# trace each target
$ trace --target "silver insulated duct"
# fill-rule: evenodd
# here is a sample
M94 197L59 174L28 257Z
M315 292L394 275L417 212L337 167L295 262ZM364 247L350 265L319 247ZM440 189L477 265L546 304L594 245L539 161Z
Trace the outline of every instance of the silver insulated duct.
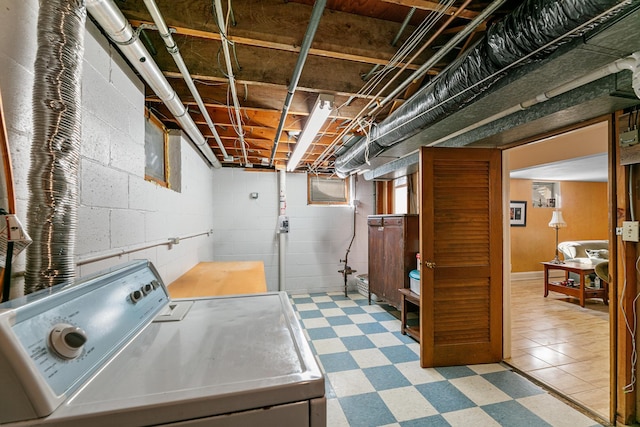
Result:
M80 154L81 122L81 74L83 58L86 11L83 0L40 0L37 28L37 53L34 68L33 107L33 138L31 146L31 168L28 175L30 192L28 211L28 231L33 240L27 251L25 283L25 294L68 281L76 276L74 260L78 202L78 174Z

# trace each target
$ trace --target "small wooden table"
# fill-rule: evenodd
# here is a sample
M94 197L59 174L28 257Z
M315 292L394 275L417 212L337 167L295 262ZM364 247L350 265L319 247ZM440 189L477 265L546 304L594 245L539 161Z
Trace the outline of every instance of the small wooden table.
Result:
M547 297L550 290L556 292L575 297L579 299L581 307L585 307L585 299L590 298L602 298L604 303L608 305L608 284L602 280L600 288L585 287L585 277L595 272L593 264L585 264L574 262L566 262L562 264L557 264L550 262L543 262L544 268L544 297ZM550 282L548 273L552 270L559 270L564 271L564 282ZM578 283L573 286L566 285L570 272L578 274L580 278Z
M263 261L231 261L229 262L201 262L169 285L168 290L171 298L187 298L259 293L267 292L267 289Z
M401 334L410 336L418 342L420 342L420 330L419 326L408 326L407 321L408 305L411 304L415 306L419 309L420 307L420 299L419 295L413 292L407 288L402 288L397 290L401 296Z

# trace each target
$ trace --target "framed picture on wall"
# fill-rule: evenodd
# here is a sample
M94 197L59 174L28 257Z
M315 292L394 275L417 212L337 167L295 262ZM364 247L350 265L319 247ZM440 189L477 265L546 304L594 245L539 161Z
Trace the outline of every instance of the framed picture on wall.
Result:
M526 211L527 201L510 201L510 226L526 226Z
M532 206L535 208L560 208L560 182L532 182Z

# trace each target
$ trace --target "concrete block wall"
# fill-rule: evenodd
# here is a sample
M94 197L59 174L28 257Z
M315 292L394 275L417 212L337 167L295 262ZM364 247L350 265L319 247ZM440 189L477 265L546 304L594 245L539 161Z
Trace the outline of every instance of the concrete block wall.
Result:
M237 168L222 168L214 172L216 184L213 191L213 197L216 202L213 213L214 245L214 260L219 261L263 261L268 288L270 290L278 290L278 237L276 233L278 210L278 177L276 173L270 172L245 171ZM258 199L250 199L251 192L258 192Z
M276 173L225 169L211 170L189 143L181 139L182 191L177 193L144 180L144 133L142 84L92 23L88 22L85 43L82 89L83 103L79 222L76 255L81 264L77 271L80 276L135 258L150 258L159 269L166 283L170 283L198 262L210 260L263 260L269 290L278 290L278 236L276 232L279 209L278 177ZM286 236L286 289L292 292L339 290L343 288L342 276L338 272L353 232L353 207L306 206L306 178L305 174L287 174L287 202L292 231ZM3 96L18 200L18 216L26 224L28 197L28 175L32 134L31 96L36 45L37 0L0 0L0 90ZM367 271L366 215L373 212L373 184L363 180L357 184L357 197L361 202L356 214L356 237L349 255L349 263L359 274ZM179 245L162 245L115 257L108 256L130 249L167 242L168 238L201 233L213 228L213 235L182 239ZM24 270L24 256L16 264L14 271ZM250 192L259 192L258 200L249 199ZM22 286L14 284L12 289L20 291ZM86 259L100 259L87 264Z
M212 237L206 234L188 239L183 238L212 230L214 173L186 139L176 135L182 167L181 192L176 192L144 180L144 93L142 83L92 23L87 19L82 82L82 141L80 171L80 202L76 244L77 274L81 276L133 259L147 258L154 262L166 283L170 283L198 262L211 260L213 255ZM18 216L26 226L29 191L28 177L32 134L31 100L33 83L33 67L36 51L37 0L0 0L0 84L14 174ZM182 237L180 244L170 246L165 244L171 237ZM148 246L154 247L119 256L110 255ZM14 272L25 268L24 254L15 266ZM12 290L19 293L21 289L19 283L12 283Z
M277 231L279 208L278 174L273 172L245 171L241 169L223 168L214 172L217 184L214 191L216 203L214 213L214 258L221 261L242 260L260 260L264 262L268 289L272 291L279 289L279 239ZM286 177L287 214L290 222L290 232L285 235L286 258L285 290L291 293L338 291L344 288L343 276L338 272L343 266L339 261L343 258L353 235L354 207L324 206L307 206L307 179L305 174L289 173ZM373 183L363 181L357 185L362 202L356 213L356 237L349 255L349 265L353 268L366 273L367 257L366 217L373 209ZM259 193L258 199L250 199L251 192ZM349 285L354 286L351 279Z

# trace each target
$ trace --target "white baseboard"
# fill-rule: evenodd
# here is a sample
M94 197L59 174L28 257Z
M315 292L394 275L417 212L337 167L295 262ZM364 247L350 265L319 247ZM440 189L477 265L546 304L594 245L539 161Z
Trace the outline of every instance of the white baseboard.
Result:
M511 273L511 281L537 280L542 280L543 278L543 271L531 271L527 272L519 272Z

